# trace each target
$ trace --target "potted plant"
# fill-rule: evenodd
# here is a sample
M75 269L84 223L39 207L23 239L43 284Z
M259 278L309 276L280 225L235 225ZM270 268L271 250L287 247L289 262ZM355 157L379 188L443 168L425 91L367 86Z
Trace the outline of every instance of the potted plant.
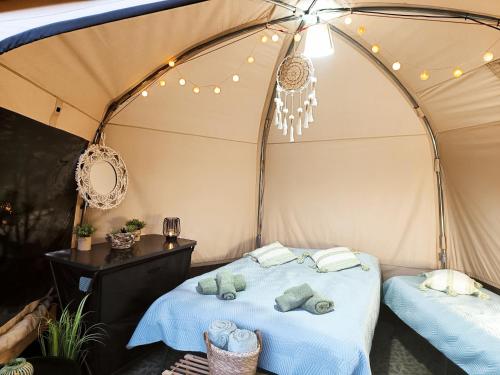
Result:
M135 241L140 241L141 233L141 231L146 225L145 221L143 221L133 218L135 219L128 220L125 225L126 230L129 232L134 233L135 237Z
M92 241L91 236L96 230L91 224L80 224L75 227L75 234L77 235L78 239L78 247L77 245L78 250L85 251L91 250Z
M100 343L104 337L104 331L99 324L95 324L88 327L84 324L84 320L86 313L82 313L86 301L89 295L86 295L80 302L75 313L71 313L67 305L62 311L58 320L48 318L42 321L39 326L39 339L42 355L47 359L43 362L51 361L52 365L61 368L71 368L78 371L73 373L79 373L79 366L85 359L87 352L87 345L91 343Z

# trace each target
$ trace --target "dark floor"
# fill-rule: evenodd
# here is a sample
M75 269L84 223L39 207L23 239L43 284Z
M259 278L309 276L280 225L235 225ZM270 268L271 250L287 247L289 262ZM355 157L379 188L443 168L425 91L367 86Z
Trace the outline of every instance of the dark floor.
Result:
M398 319L387 309L383 308L378 322L373 341L370 359L373 374L383 375L387 374L394 375L398 374L409 375L461 375L466 374L447 359L424 339L418 335ZM163 345L157 345L151 353L134 363L125 371L120 372L119 375L159 375L164 370L168 368L184 355L184 353L171 350Z

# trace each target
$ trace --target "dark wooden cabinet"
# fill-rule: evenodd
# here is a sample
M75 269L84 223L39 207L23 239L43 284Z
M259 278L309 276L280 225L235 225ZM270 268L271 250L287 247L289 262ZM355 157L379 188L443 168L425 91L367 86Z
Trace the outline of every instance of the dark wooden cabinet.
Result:
M87 324L101 323L107 334L103 344L98 344L91 348L87 362L93 375L110 375L143 352L146 348L125 349L127 344L138 322L147 309L157 298L176 287L187 278L191 260L191 255L197 242L185 239L178 239L174 242L166 242L163 235L144 235L130 250L112 250L107 243L94 245L90 251L86 252L72 249L56 251L46 254L49 260L60 303L64 306L69 304L74 308L85 294L90 293L86 308L88 315Z

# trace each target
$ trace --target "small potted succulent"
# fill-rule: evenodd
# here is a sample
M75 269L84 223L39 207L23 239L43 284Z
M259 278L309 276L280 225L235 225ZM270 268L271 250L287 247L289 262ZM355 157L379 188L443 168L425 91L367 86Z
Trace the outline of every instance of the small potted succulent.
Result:
M78 239L78 244L77 249L83 251L87 251L91 250L92 240L91 235L97 230L90 224L80 224L75 227L75 234L77 235Z
M133 218L135 219L128 220L125 225L125 228L127 232L133 233L135 237L135 242L140 241L141 233L141 231L146 225L145 221L143 221Z

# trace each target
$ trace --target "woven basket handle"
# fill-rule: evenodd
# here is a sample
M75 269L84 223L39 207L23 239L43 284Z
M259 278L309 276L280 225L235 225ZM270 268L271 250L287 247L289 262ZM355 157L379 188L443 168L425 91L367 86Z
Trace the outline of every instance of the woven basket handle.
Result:
M259 346L259 354L262 350L262 339L261 332L259 330L255 330L255 333L257 337Z
M210 354L211 354L211 344L208 336L208 332L204 332L204 339L207 349L207 355Z

